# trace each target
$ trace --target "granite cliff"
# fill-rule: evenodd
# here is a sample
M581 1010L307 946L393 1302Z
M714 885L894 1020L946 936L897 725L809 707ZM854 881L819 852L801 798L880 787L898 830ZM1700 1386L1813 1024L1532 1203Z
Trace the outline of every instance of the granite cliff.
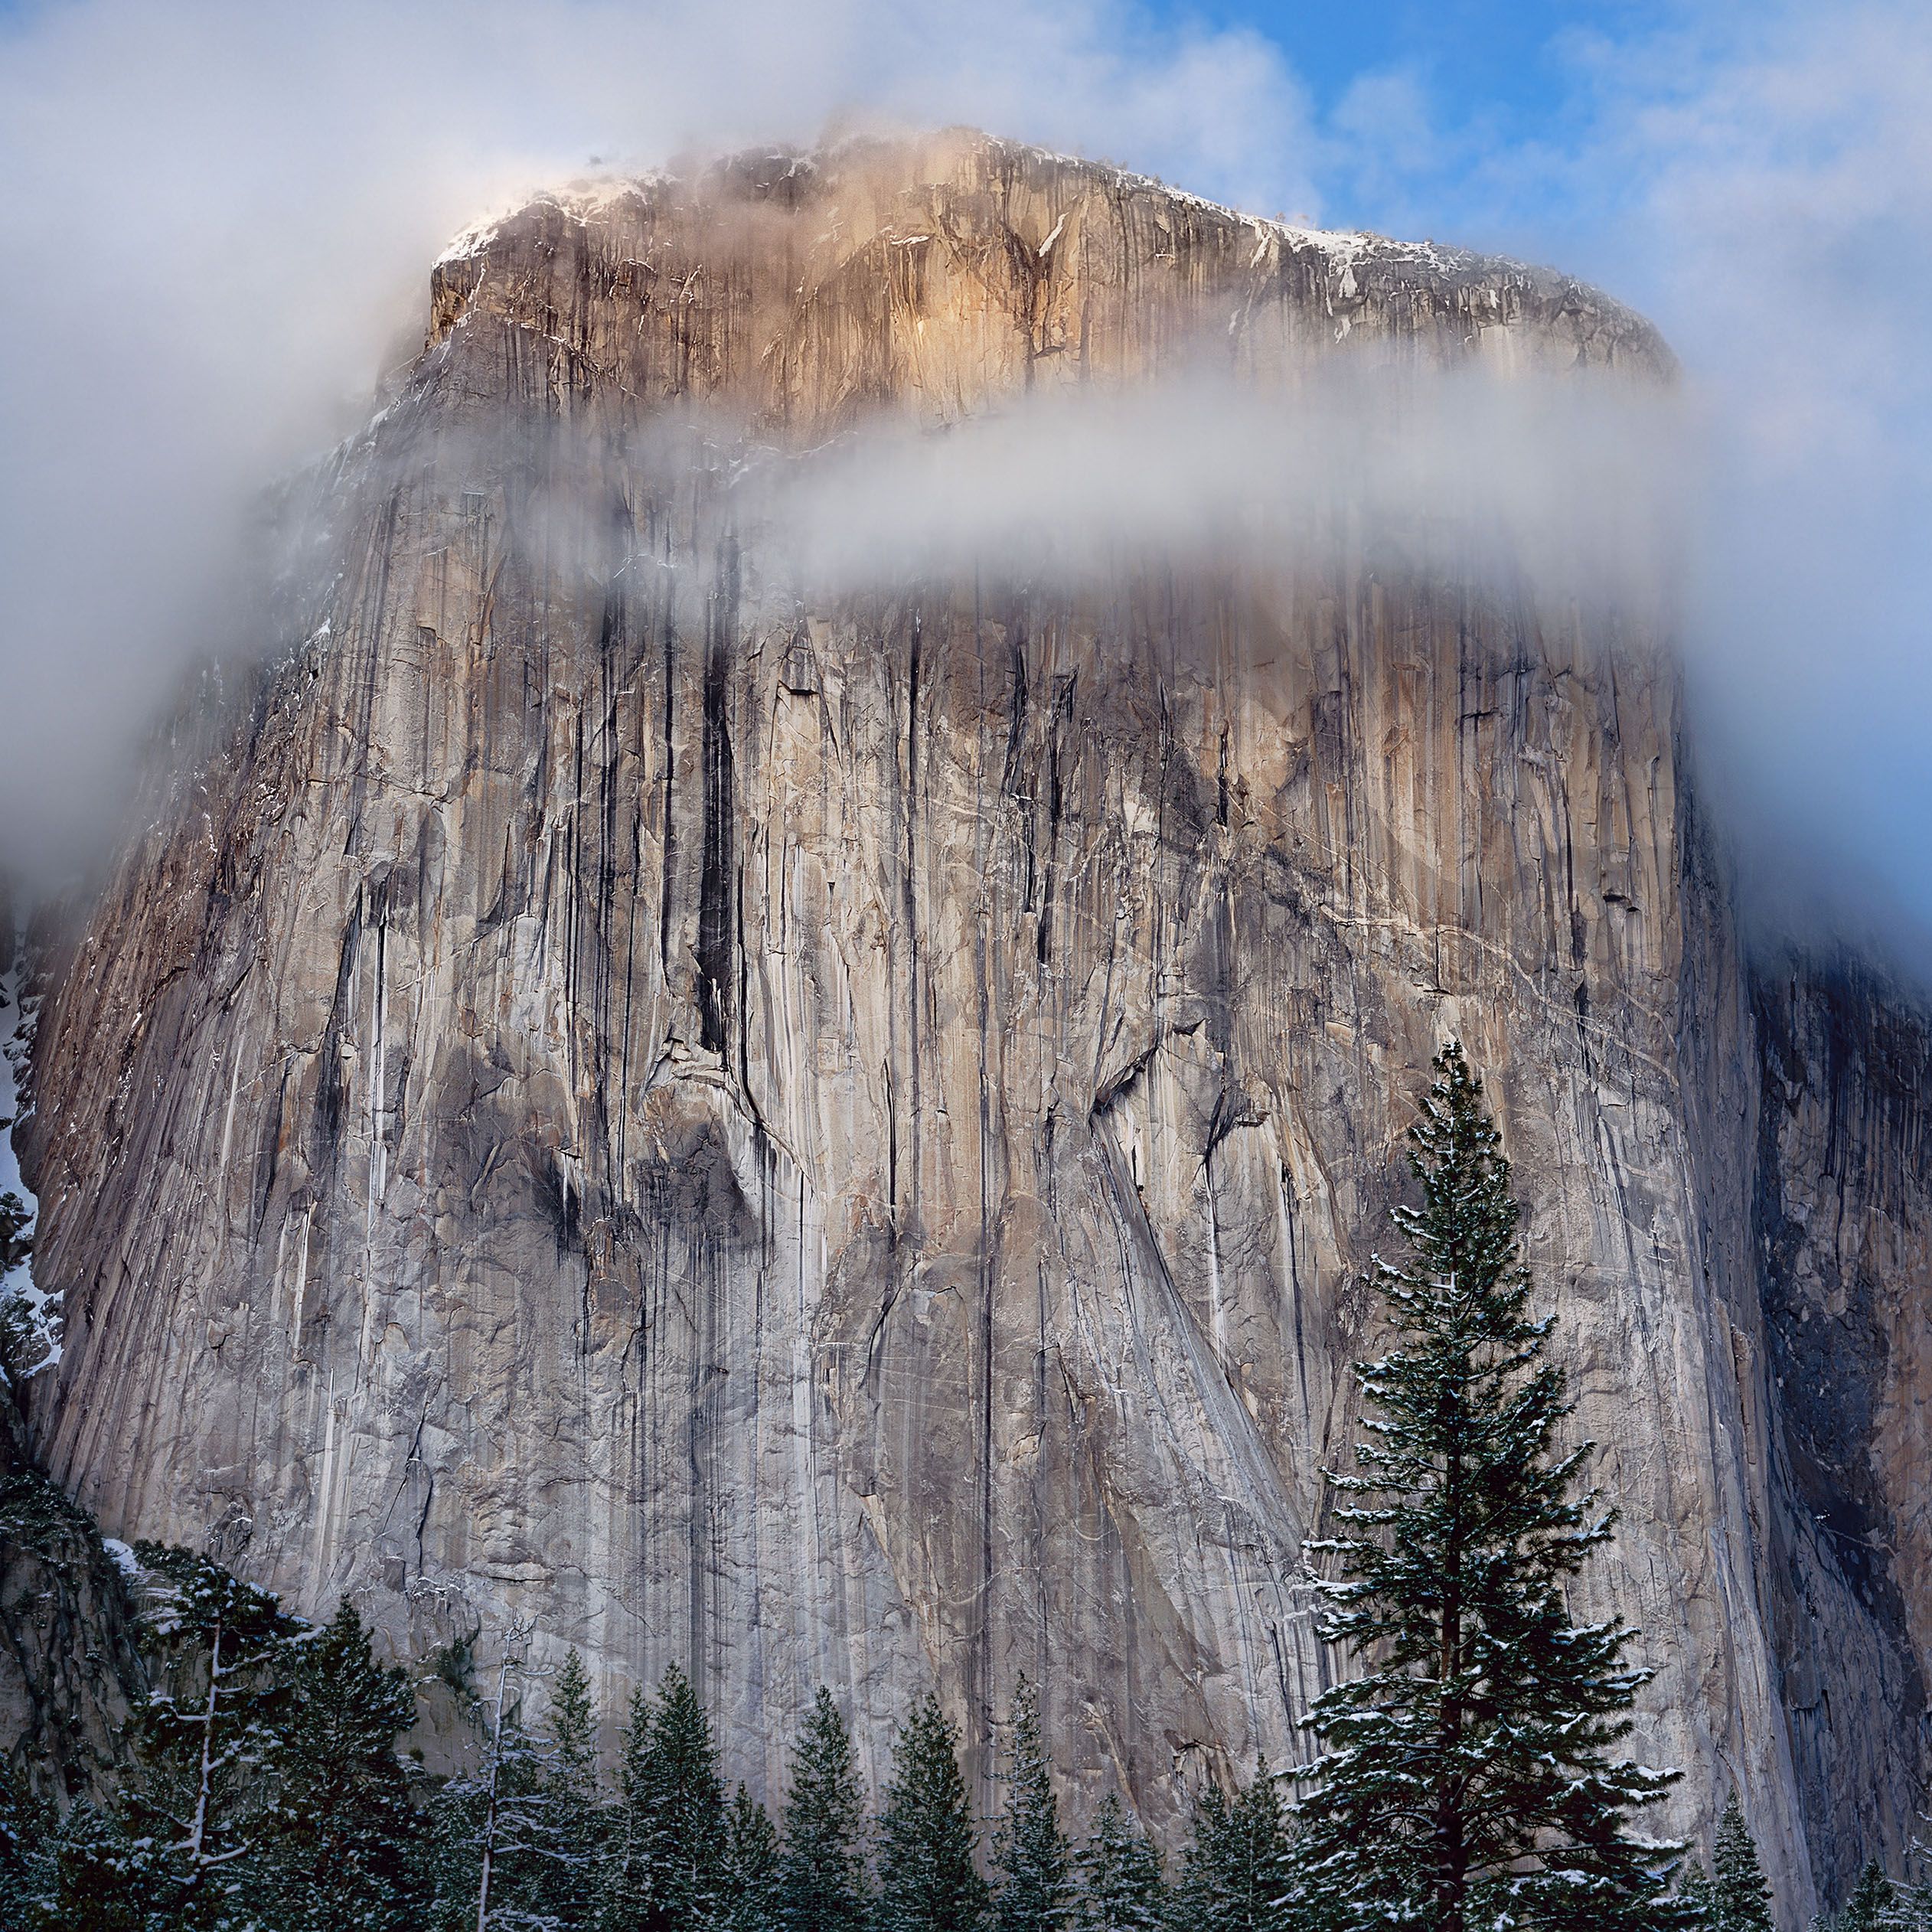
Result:
M43 1010L22 1154L41 1201L36 1275L67 1297L64 1359L28 1386L35 1453L109 1534L196 1542L316 1614L346 1591L400 1652L533 1624L540 1654L580 1646L611 1699L678 1660L711 1701L733 1774L772 1790L797 1715L821 1680L874 1738L928 1684L981 1735L1023 1667L1038 1681L1076 1813L1117 1782L1162 1827L1202 1777L1301 1754L1296 1722L1325 1679L1302 1553L1354 1419L1349 1365L1377 1340L1359 1278L1402 1183L1397 1144L1434 1047L1454 1033L1487 1073L1527 1205L1529 1246L1623 1529L1588 1588L1647 1633L1645 1749L1687 1770L1674 1823L1699 1829L1739 1785L1790 1910L1908 1835L1921 1797L1932 1581L1922 1488L1931 1035L1874 972L1749 956L1695 797L1679 683L1655 622L1477 576L1452 549L1394 560L1346 542L1291 571L1143 560L1072 587L974 576L849 595L803 592L733 516L748 452L801 459L882 411L938 430L1018 393L1158 377L1212 343L1235 379L1278 387L1344 343L1387 367L1584 368L1667 383L1670 358L1642 321L1563 277L1447 251L1252 221L1111 170L961 135L733 163L542 200L465 238L435 269L426 344L377 420L315 481L323 516L275 655L125 853Z

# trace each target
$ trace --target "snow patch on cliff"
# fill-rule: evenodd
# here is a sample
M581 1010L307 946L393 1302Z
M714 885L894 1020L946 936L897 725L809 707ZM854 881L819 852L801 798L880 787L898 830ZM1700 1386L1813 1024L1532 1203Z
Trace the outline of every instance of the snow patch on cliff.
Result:
M13 1145L12 1130L31 1107L22 1108L22 1092L41 1000L24 990L28 981L24 940L17 935L8 969L0 978L0 1026L9 1030L0 1052L0 1261L7 1264L0 1276L0 1338L8 1356L22 1365L22 1376L31 1376L57 1364L62 1354L61 1294L42 1289L34 1280L30 1255L40 1204L23 1179Z

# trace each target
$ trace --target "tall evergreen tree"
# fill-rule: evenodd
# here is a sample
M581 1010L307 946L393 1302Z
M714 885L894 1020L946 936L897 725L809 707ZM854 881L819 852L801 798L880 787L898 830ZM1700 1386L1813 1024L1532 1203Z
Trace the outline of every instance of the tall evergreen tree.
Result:
M1756 1846L1744 1818L1738 1798L1734 1790L1720 1820L1714 1840L1712 1868L1705 1907L1712 1932L1775 1932L1770 1890L1764 1878Z
M977 1835L957 1757L958 1735L930 1692L919 1704L894 1744L893 1776L879 1828L879 1891L873 1921L878 1932L979 1932L987 1921L990 1903L987 1887L973 1862Z
M1555 1435L1571 1411L1562 1371L1542 1358L1550 1322L1531 1317L1507 1162L1460 1048L1452 1043L1435 1060L1436 1079L1409 1137L1423 1205L1395 1211L1415 1260L1402 1268L1377 1261L1375 1275L1401 1340L1395 1350L1356 1371L1369 1411L1355 1475L1330 1479L1353 1503L1337 1513L1347 1533L1322 1545L1340 1559L1323 1636L1371 1668L1319 1697L1308 1720L1325 1748L1302 1810L1321 1855L1318 1881L1342 1909L1376 1925L1454 1932L1501 1923L1575 1932L1618 1932L1667 1922L1673 1909L1662 1901L1673 1856L1629 1835L1629 1814L1660 1797L1670 1777L1609 1755L1629 1734L1634 1692L1650 1674L1624 1661L1633 1633L1620 1623L1572 1624L1563 1586L1611 1532L1613 1516L1573 1493L1590 1444L1559 1454Z
M1868 1861L1835 1923L1834 1932L1903 1932L1908 1921L1895 1887L1878 1860Z
M716 1751L704 1708L686 1674L674 1664L667 1670L654 1701L634 1697L621 1767L621 1795L614 1827L602 1922L617 1932L690 1932L713 1924L722 1910L728 1839L726 1807Z
M1079 1881L1075 1919L1080 1932L1154 1932L1166 1923L1166 1890L1158 1853L1126 1812L1118 1794L1111 1792L1097 1810L1090 1832L1080 1849L1078 1863Z
M576 1927L592 1924L602 1897L607 1856L608 1819L599 1785L596 1744L597 1715L589 1681L579 1652L569 1650L553 1687L547 1725L551 1748L542 1769L540 1801L545 1816L546 1862L541 1885L544 1911L561 1927Z
M268 1748L265 1768L274 1800L266 1823L256 1893L276 1932L406 1932L419 1915L414 1852L419 1826L403 1767L395 1753L397 1735L415 1722L415 1691L405 1671L377 1663L357 1611L345 1598L329 1625L309 1640L289 1646L292 1704Z
M632 1692L622 1739L618 1798L610 1823L604 1882L596 1923L603 1932L632 1932L642 1921L650 1898L652 1838L650 1782L651 1709L649 1697L640 1686Z
M850 1735L828 1689L821 1686L801 1731L783 1820L775 1917L786 1932L861 1932L868 1920L865 1803Z
M452 1780L440 1790L432 1807L424 1861L432 1896L424 1916L436 1932L553 1932L566 1924L586 1922L595 1901L583 1901L577 1919L561 1917L557 1900L576 1894L560 1881L560 1852L566 1839L560 1793L562 1780L560 1751L550 1729L533 1730L525 1719L521 1669L507 1644L498 1669L494 1696L485 1708L484 1762L476 1774Z
M1062 1829L1041 1729L1036 1690L1022 1673L1017 1681L1007 1772L1007 1795L992 1848L996 1915L1000 1932L1058 1932L1070 1922L1074 1898L1072 1847Z
M1216 1786L1209 1786L1195 1806L1193 1833L1174 1898L1178 1924L1213 1929L1213 1932L1287 1932L1292 1922L1294 1883L1287 1822L1277 1782L1265 1764L1230 1802Z
M716 1908L726 1833L725 1803L718 1757L707 1717L690 1680L674 1664L665 1673L653 1718L650 1773L653 1822L652 1902L641 1932L687 1932L708 1924Z
M205 1558L188 1551L143 1542L136 1549L145 1576L142 1620L152 1687L129 1728L141 1769L126 1803L133 1837L152 1875L158 1908L165 1922L184 1932L245 1923L243 1871L239 1868L265 1833L269 1790L263 1765L291 1697L286 1645L297 1628L271 1595L239 1580Z
M721 1909L717 1922L723 1932L769 1932L777 1924L778 1848L777 1832L766 1811L741 1781L736 1787L726 1814L726 1855Z

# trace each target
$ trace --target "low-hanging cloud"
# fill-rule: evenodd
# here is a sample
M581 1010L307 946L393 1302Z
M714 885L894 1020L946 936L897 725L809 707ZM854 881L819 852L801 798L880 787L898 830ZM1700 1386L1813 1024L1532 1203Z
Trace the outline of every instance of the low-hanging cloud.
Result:
M429 261L463 224L587 165L645 168L692 147L815 139L831 126L965 120L1157 170L1243 203L1307 203L1304 96L1278 51L1252 34L1161 28L1125 0L1037 7L1008 0L962 9L926 0L437 0L417 5L256 0L77 0L0 18L0 248L10 269L0 358L0 863L57 878L111 825L131 745L198 654L230 641L213 633L266 485L357 424L380 371L416 346Z
M1932 977L1932 363L1927 321L1932 303L1932 12L1914 0L1676 0L1645 33L1569 38L1570 98L1537 139L1513 139L1409 72L1354 90L1353 113L1398 131L1402 167L1391 169L1389 139L1336 145L1324 182L1369 223L1447 230L1465 243L1555 256L1648 312L1679 352L1702 434L1705 490L1683 640L1697 759L1746 874L1750 906L1771 930L1885 938L1921 977Z
M1377 361L1334 355L1275 393L1206 371L1124 390L1079 389L1028 396L939 432L893 420L870 426L803 459L782 460L739 485L747 508L811 587L840 592L983 574L1073 589L1105 585L1126 569L1188 568L1203 561L1284 575L1330 572L1353 559L1389 577L1405 573L1599 606L1611 603L1656 624L1674 606L1687 465L1686 425L1670 392L1607 374L1503 374L1481 367L1410 370L1399 380Z

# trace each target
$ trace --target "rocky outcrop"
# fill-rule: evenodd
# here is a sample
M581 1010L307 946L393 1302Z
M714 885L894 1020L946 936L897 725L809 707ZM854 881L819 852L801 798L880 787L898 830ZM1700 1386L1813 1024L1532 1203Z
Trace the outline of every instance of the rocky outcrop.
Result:
M135 1638L135 1613L126 1572L81 1511L28 1462L21 1451L19 1413L11 1389L0 1387L0 1739L5 1740L6 1769L61 1805L80 1798L101 1798L113 1788L128 1763L123 1727L146 1692L146 1678Z
M1914 1498L1924 1036L1882 998L1752 977L1691 801L1676 677L1641 614L1589 612L1430 541L1395 557L1343 543L1291 569L1143 556L1071 589L986 574L865 592L804 589L738 520L733 488L757 452L788 462L875 412L942 426L1024 389L1139 380L1215 351L1239 380L1278 387L1345 340L1383 365L1669 370L1647 327L1577 284L1505 263L1252 222L1108 169L951 135L547 199L465 240L436 267L427 347L386 412L327 475L328 567L249 711L126 854L42 1019L28 1164L42 1204L38 1274L67 1297L65 1358L33 1391L47 1465L115 1533L199 1543L317 1616L346 1591L400 1649L498 1643L512 1617L592 1658L608 1699L679 1660L711 1701L734 1774L774 1789L796 1716L824 1680L873 1740L927 1684L982 1737L1023 1667L1038 1682L1076 1812L1117 1783L1161 1826L1203 1777L1300 1754L1297 1721L1326 1678L1302 1552L1356 1417L1349 1365L1377 1340L1359 1278L1401 1183L1395 1149L1430 1054L1452 1032L1490 1072L1587 1428L1624 1528L1585 1592L1647 1633L1645 1749L1687 1768L1676 1822L1695 1828L1741 1785L1791 1908L1904 1829L1923 1768L1921 1623L1932 1609Z

